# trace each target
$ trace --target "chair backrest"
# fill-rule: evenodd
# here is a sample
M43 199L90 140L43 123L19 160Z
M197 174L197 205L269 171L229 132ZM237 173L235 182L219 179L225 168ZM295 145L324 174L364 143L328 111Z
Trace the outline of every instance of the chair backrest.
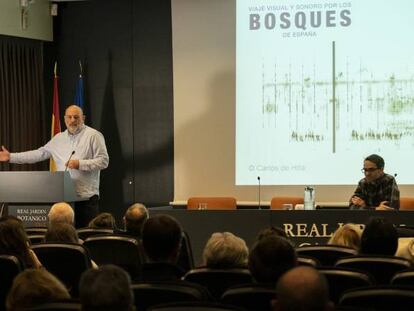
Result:
M400 210L414 210L414 197L400 197Z
M140 275L140 271L144 260L142 246L140 242L134 238L130 237L114 235L106 235L102 236L93 236L86 239L83 244L89 251L93 260L99 265L112 264L119 266L129 273L132 279L138 279Z
M232 197L190 197L187 201L187 209L197 209L199 208L199 204L205 203L207 209L214 209L233 210L237 209L237 202L236 198Z
M132 289L134 293L136 310L147 310L148 307L160 304L181 301L206 301L209 299L208 292L203 288L195 284L191 284L181 281L175 282L153 282L137 283L132 285Z
M315 258L302 255L300 256L298 256L297 259L298 265L308 266L316 268L316 267L321 266L320 261Z
M370 308L377 311L388 310L414 310L414 291L410 288L402 288L391 286L372 286L374 287L358 288L349 290L342 295L339 302L339 306L344 306Z
M391 280L391 284L394 285L406 285L414 287L414 270L408 270L410 271L405 271L399 272L394 275Z
M177 265L181 268L186 272L194 268L194 260L193 255L190 238L187 232L183 231L182 234L182 240L180 252L179 257L177 263Z
M31 244L36 244L45 242L44 241L45 235L37 234L32 234L28 235L28 237L30 241Z
M25 230L27 235L33 235L31 234L38 235L45 235L48 229L46 228L48 227L26 227Z
M53 274L65 284L73 297L78 297L78 286L81 274L88 269L91 268L91 259L87 250L82 245L66 243L44 243L42 244L38 244L32 245L32 248L39 260L46 269Z
M246 309L230 305L214 302L202 302L197 301L193 302L176 302L158 305L148 308L147 311L246 311Z
M54 302L46 303L30 308L25 309L25 311L76 311L81 310L81 305L79 302L73 301L65 301L63 302Z
M370 286L374 284L374 280L368 273L351 269L343 268L334 268L336 267L328 268L323 267L318 269L319 272L326 277L328 284L329 288L329 292L331 301L337 304L340 298L345 291L351 289L361 287Z
M231 288L225 291L222 296L221 301L223 303L237 306L242 307L249 311L254 311L258 310L263 311L272 311L271 301L276 297L276 292L274 286L270 287L261 287L253 285L245 285L243 286L239 286L236 288Z
M341 267L354 269L363 271L367 272L375 278L375 284L390 284L391 278L398 272L405 270L410 269L411 265L410 261L406 259L398 257L390 256L356 256L352 257L344 258L338 260L335 265L337 267Z
M277 196L279 197L273 197L272 200L271 198L270 209L283 209L283 204L292 204L294 208L296 204L304 204L304 200L303 196Z
M101 235L107 235L115 233L113 229L91 228L80 228L76 230L78 235L79 239L84 240L92 236Z
M350 256L354 256L358 254L357 250L351 248L339 246L329 245L314 245L301 247L296 248L298 256L306 256L310 257L315 258L319 261L322 266L333 266L338 259Z
M17 274L21 272L23 268L19 260L14 256L4 255L0 255L0 310L5 310L5 301L8 293L12 285L13 280Z
M183 279L187 281L199 284L207 288L212 295L218 300L226 290L231 287L236 285L248 283L252 283L253 281L252 277L248 269L221 269L199 268L191 270L185 275Z

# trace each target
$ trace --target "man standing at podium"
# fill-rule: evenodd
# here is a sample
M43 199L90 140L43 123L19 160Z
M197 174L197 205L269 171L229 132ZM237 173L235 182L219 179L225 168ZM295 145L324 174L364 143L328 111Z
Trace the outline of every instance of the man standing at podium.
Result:
M108 166L109 159L103 135L98 131L84 124L85 117L81 108L75 105L71 105L66 109L64 119L67 130L56 135L45 145L36 150L29 151L18 153L10 153L3 145L0 154L0 161L19 164L30 163L34 163L46 160L52 157L55 162L58 171L69 171L71 177L74 182L76 191L78 196L87 200L75 202L75 222L77 227L82 227L87 226L88 222L98 214L99 206L99 193L100 171Z

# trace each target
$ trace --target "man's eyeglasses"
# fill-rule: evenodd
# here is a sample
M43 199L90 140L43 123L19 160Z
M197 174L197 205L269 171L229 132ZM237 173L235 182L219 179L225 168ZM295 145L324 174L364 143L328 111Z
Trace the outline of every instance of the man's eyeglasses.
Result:
M362 168L361 171L363 173L371 173L379 169L380 168Z

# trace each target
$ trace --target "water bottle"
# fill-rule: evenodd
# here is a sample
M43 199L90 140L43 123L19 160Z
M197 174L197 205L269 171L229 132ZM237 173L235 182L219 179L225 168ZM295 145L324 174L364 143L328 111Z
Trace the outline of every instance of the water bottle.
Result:
M304 210L311 210L315 209L315 190L314 188L310 186L306 186L304 192Z

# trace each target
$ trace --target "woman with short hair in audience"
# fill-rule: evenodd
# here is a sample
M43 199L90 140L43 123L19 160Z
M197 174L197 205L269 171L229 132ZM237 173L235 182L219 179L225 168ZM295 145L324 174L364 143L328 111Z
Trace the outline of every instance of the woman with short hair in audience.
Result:
M45 234L44 241L50 243L56 242L73 243L80 244L80 243L76 230L72 225L65 223L55 223L51 225L50 225L46 233Z
M361 249L360 248L362 231L359 225L348 223L341 226L334 232L332 236L329 240L327 244L331 245L335 245L347 247L357 250Z
M5 216L0 218L0 255L12 255L18 258L25 268L41 268L42 266L40 262L35 254L30 248L30 243L21 221L13 216Z
M64 285L54 276L45 269L27 269L15 277L13 283L6 300L6 307L8 311L16 311L25 310L46 303L60 301L70 299L70 295Z
M109 213L104 212L99 214L89 222L88 227L88 228L99 229L111 229L115 230L116 228L116 222L114 217Z
M244 240L229 232L216 232L210 237L205 246L203 253L204 262L206 267L211 268L223 269L236 268L247 268L248 254L248 248Z

